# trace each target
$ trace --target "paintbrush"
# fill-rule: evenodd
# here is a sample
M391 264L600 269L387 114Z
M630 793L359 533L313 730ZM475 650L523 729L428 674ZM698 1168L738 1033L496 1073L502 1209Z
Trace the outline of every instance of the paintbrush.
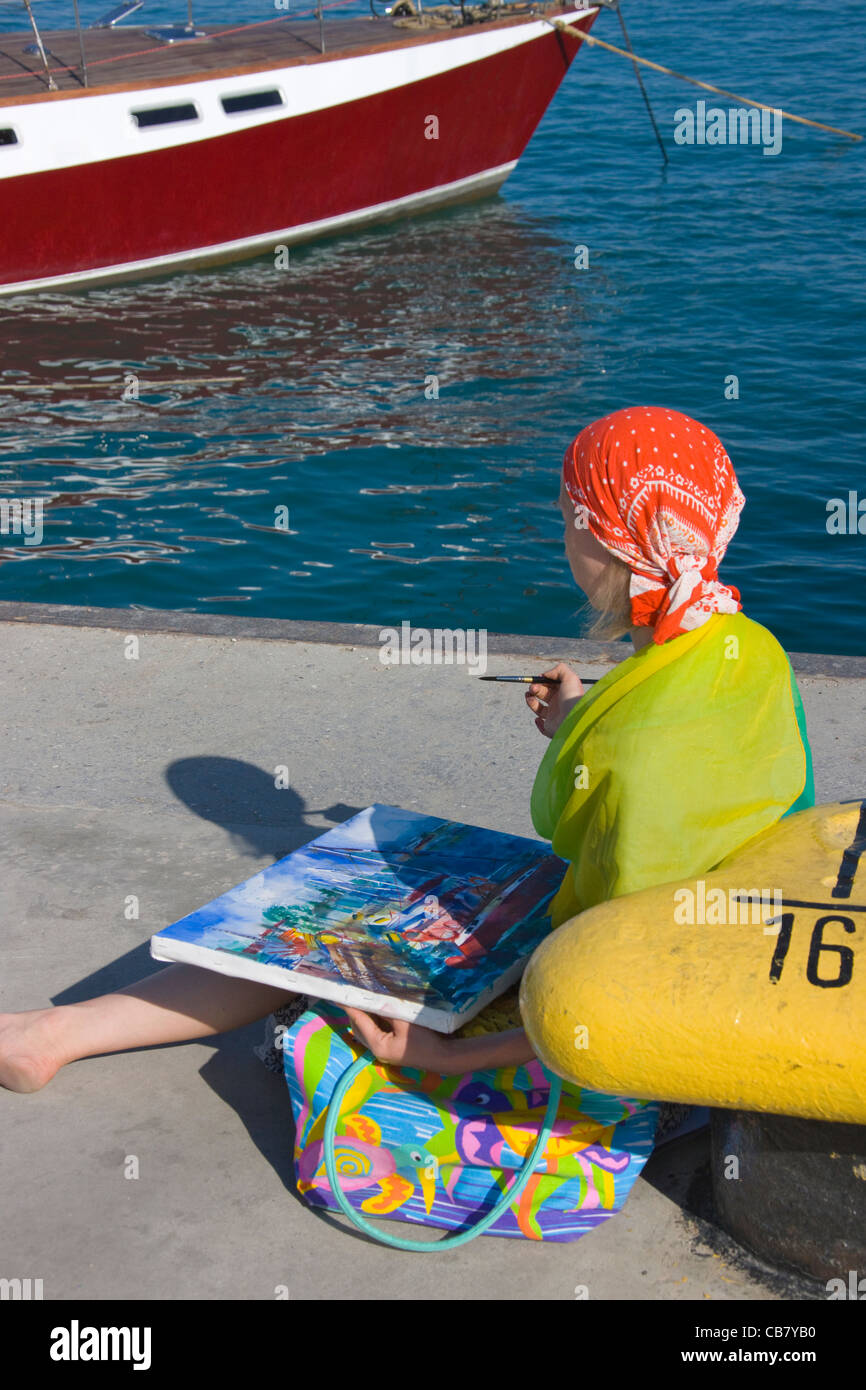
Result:
M549 678L542 676L531 677L527 676L497 675L485 675L477 678L486 681L504 682L525 683L530 684L539 683L551 685L560 685L560 678ZM598 678L585 678L580 678L584 685L597 683Z

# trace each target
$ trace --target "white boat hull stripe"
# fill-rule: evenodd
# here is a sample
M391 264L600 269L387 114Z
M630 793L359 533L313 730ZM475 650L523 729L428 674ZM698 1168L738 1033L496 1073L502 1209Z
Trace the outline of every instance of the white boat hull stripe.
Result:
M15 128L19 144L0 146L0 178L64 169L187 145L357 101L406 86L482 60L552 33L549 24L540 21L501 29L470 33L446 40L324 62L270 69L240 76L190 82L153 88L144 83L134 90L0 107L0 125ZM132 109L190 103L196 104L201 118L180 124L139 128L131 116ZM273 88L280 88L287 104L226 116L219 101L222 96ZM591 6L560 16L569 23L594 12Z

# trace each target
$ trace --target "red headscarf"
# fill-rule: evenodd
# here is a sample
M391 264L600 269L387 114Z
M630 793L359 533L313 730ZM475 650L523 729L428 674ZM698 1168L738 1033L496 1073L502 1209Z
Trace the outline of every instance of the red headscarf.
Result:
M630 591L633 626L653 626L653 641L658 644L704 623L713 613L733 613L741 609L739 590L717 582L717 568L735 531L745 501L728 456L716 435L689 417L662 407L633 407L615 412L584 428L566 451L563 476L566 488L575 509L575 527L588 529L603 546L632 569Z

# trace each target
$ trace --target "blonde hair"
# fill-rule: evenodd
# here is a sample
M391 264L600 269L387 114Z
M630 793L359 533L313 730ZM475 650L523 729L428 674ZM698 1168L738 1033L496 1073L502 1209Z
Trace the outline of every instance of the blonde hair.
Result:
M584 636L598 640L615 640L627 634L632 629L631 605L629 590L632 571L629 566L612 554L599 581L593 603L585 605L584 612L596 614Z

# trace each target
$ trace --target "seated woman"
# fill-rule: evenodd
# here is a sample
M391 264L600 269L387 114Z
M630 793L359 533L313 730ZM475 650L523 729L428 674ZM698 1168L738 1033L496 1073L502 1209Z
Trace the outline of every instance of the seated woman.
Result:
M756 833L814 801L811 762L801 704L788 658L770 632L742 615L738 591L719 582L717 571L745 502L725 450L712 431L672 409L637 407L618 411L583 429L566 453L560 493L566 553L575 581L600 615L592 636L630 636L635 651L586 694L576 673L559 663L525 697L541 733L551 740L532 789L532 823L570 867L551 909L552 928L594 904L660 883L703 874ZM338 1126L338 1164L351 1200L367 1212L454 1228L490 1207L533 1144L550 1087L519 1023L516 992L498 1001L453 1037L317 1002L315 1007L278 989L177 964L114 993L73 1005L0 1016L0 1084L19 1092L38 1090L67 1062L91 1055L212 1035L272 1014L279 1047L270 1058L284 1068L296 1117L296 1164L300 1189L314 1205L335 1206L324 1171L321 1140L329 1096L346 1065L367 1046L376 1057L352 1088ZM565 1240L579 1235L619 1210L653 1146L660 1108L636 1098L603 1095L568 1083L545 1157L517 1205L490 1230L496 1234Z

